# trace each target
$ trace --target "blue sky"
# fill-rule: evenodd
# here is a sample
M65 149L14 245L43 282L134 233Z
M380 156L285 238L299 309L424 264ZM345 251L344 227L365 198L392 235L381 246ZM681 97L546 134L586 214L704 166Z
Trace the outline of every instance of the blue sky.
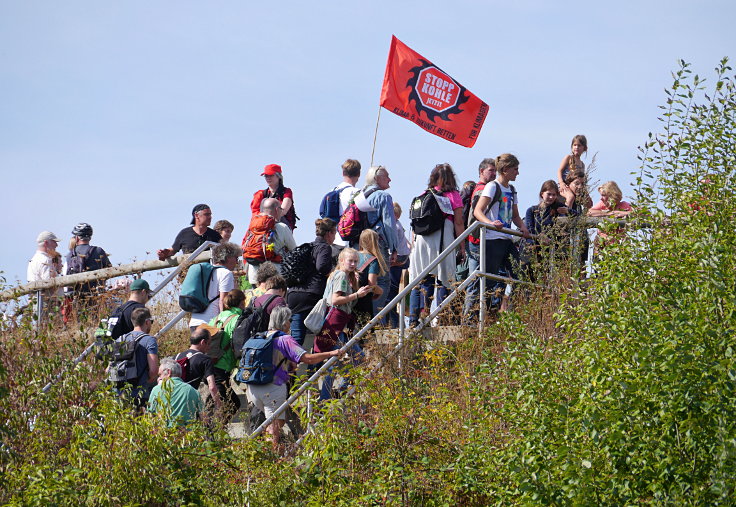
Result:
M375 161L391 170L393 197L406 209L411 198L421 192L434 164L451 162L460 181L475 179L480 159L511 151L522 161L517 182L522 212L536 201L541 182L554 176L574 134L586 134L591 154L597 153L596 180L615 179L629 196L638 149L650 131L660 129L656 119L679 58L692 62L694 71L708 77L722 56L736 57L734 2L627 2L591 4L576 2L335 2L257 2L133 1L123 2L0 0L0 171L6 220L5 239L0 247L0 269L11 284L25 279L26 264L35 250L35 236L46 228L67 240L75 223L86 220L96 229L92 242L108 250L114 264L154 258L156 249L169 246L177 232L188 223L193 204L206 201L213 208L214 220L226 218L235 224L238 243L248 225L252 193L265 186L260 171L269 162L283 165L286 185L293 188L300 221L296 242L311 241L320 198L340 180L340 163L350 156L369 166L381 84L392 34L440 67L490 105L490 112L474 149L451 144L384 110L381 115Z

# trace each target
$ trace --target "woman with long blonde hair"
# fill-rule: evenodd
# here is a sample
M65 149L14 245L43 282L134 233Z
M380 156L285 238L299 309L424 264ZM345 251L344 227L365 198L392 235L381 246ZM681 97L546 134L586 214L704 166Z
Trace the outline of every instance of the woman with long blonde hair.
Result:
M381 288L377 283L379 276L385 275L388 271L388 267L384 258L380 252L378 235L374 230L367 229L362 231L359 240L359 260L357 270L360 286L368 285L372 288L372 295L367 295L359 299L353 310L356 315L366 315L371 318L375 315L373 306L373 300L377 299L383 292Z
M342 347L347 341L346 330L352 330L356 324L353 309L358 299L371 294L373 289L368 285L360 286L357 270L359 256L357 251L351 248L344 248L340 253L337 266L328 278L324 294L324 298L328 307L322 330L315 336L314 347L315 353L328 352ZM327 375L323 378L320 399L328 399L332 397L332 375ZM357 344L352 347L351 353L354 359L362 357L362 350Z

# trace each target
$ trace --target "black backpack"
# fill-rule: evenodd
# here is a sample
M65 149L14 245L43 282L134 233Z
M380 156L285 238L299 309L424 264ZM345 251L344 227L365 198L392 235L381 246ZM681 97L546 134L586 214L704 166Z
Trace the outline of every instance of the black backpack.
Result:
M278 295L272 295L260 306L255 308L255 298L248 307L246 307L240 316L232 333L231 342L236 359L240 358L242 353L242 349L246 341L253 337L258 333L262 333L268 331L269 317L266 311L267 308Z
M413 199L410 209L410 219L411 227L416 234L421 235L429 235L443 228L446 215L441 209L436 197L436 195L441 195L441 193L437 193L431 188Z
M107 320L107 328L109 335L113 340L133 330L133 328L129 327L124 317L124 313L130 306L138 304L144 307L142 304L135 301L127 301L127 302L115 309L111 316Z
M284 256L281 266L281 275L285 280L288 287L293 287L302 286L306 284L310 277L315 271L314 263L312 259L313 249L312 243L304 243Z

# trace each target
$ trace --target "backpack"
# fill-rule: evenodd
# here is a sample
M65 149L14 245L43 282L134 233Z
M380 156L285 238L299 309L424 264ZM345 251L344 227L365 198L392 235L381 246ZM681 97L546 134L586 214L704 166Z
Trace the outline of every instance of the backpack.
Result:
M181 366L181 379L186 382L191 381L190 374L190 358L198 354L201 354L201 352L197 351L193 353L183 353L178 355L183 357L178 357L174 360Z
M182 282L179 299L179 305L182 310L194 313L203 313L211 303L219 298L219 293L212 299L208 299L208 289L213 276L213 272L217 269L226 269L221 266L215 266L208 262L203 262L190 267L183 282Z
M234 313L222 322L218 318L213 325L219 330L210 337L208 355L215 363L223 356L226 351L222 346L222 341L224 334L224 329L227 325L237 314ZM231 339L231 343L230 347L232 347L232 336Z
M239 318L233 331L231 344L233 348L236 359L241 357L245 342L256 334L268 331L269 317L266 311L268 307L278 295L271 295L261 306L255 307L255 299L252 300L250 305L244 309Z
M295 209L295 205L292 198L292 204L290 208L282 218L282 219L292 231L296 228L296 221L300 219L296 214ZM272 194L270 188L261 191L264 199L271 197L276 198L279 202L283 202L286 188L283 184L280 184L276 191Z
M319 214L321 218L329 218L337 223L340 218L340 194L346 187L340 188L336 187L326 194L322 199L319 210Z
M468 228L477 221L474 215L475 208L481 196L484 186L481 190L474 193L472 200L467 226ZM486 209L490 209L494 204L500 201L502 193L500 186L496 181L490 183L495 184L495 191L490 203ZM471 243L480 244L480 238L471 234L468 238ZM513 185L509 185L509 186L515 195L516 191Z
M410 209L410 219L411 227L416 235L429 235L443 228L446 216L440 207L436 197L437 193L431 188L413 199Z
M275 230L276 221L271 215L260 214L253 217L250 223L248 231L244 237L241 245L244 258L249 262L253 261L257 262L272 261L278 263L282 261L281 257L275 250L275 239L276 235Z
M112 314L107 320L107 326L108 336L112 338L113 340L126 333L132 331L132 329L128 329L128 325L124 317L124 312L131 306L137 304L141 304L134 301L126 301L125 303L114 310Z
M313 249L312 243L304 243L284 256L281 266L281 275L285 280L288 287L295 287L305 285L315 270L314 263L312 259Z
M112 358L107 368L108 380L115 383L128 382L134 383L138 380L144 368L137 364L135 351L138 344L142 338L149 335L140 331L132 331L121 336L112 342Z
M342 239L349 242L354 243L358 242L361 232L366 229L373 229L380 219L380 215L376 222L368 225L367 212L361 212L355 203L355 198L362 192L357 192L350 200L348 205L338 222L337 227L338 232ZM368 198L378 188L374 188L362 193L364 198Z
M261 385L270 384L273 380L276 369L280 367L287 358L283 358L277 365L272 364L274 355L273 346L276 338L284 334L280 331L275 331L267 334L263 333L257 334L246 342L243 347L243 352L235 379L239 382L256 385Z

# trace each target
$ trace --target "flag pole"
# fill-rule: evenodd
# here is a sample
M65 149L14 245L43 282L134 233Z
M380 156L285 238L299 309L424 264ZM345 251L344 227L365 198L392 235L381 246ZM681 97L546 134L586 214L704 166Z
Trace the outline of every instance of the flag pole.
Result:
M378 128L380 120L381 109L381 105L379 104L377 120L375 129L373 145L371 155L371 159L370 166L373 167L375 149L376 145Z

